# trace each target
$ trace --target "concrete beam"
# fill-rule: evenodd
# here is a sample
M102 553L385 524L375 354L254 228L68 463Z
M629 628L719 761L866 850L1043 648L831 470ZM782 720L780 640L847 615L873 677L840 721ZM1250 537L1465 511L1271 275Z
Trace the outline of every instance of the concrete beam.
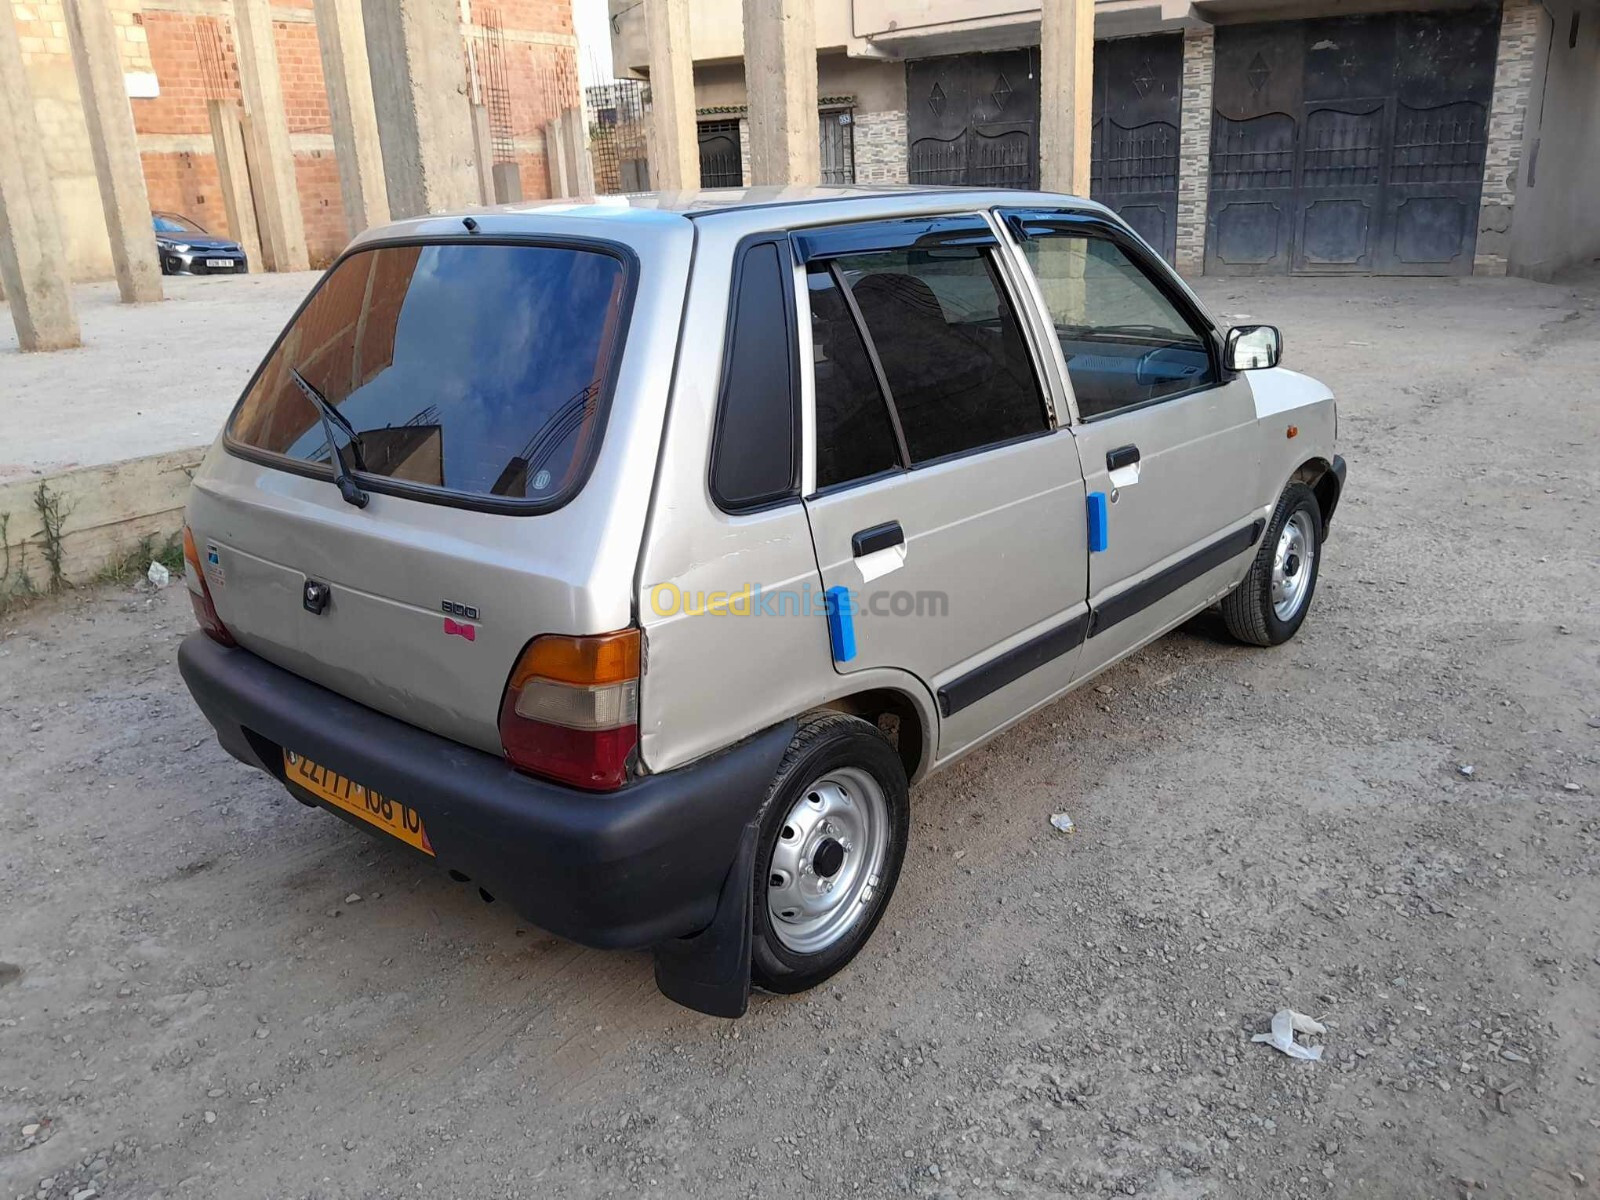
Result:
M561 120L564 127L563 151L567 166L567 175L576 196L591 197L595 195L595 182L589 134L584 109L579 105L563 110Z
M65 349L82 343L72 302L58 212L33 98L24 65L18 31L9 6L0 7L0 275L22 351ZM18 414L6 414L4 421L16 420Z
M514 162L496 162L493 167L492 173L495 203L503 204L520 202L523 198L519 163Z
M1094 0L1043 0L1041 15L1040 145L1041 185L1046 190L1087 197L1090 192L1094 23Z
M271 271L298 271L310 268L277 57L269 0L233 0L236 50L255 175L260 189L256 195L264 266Z
M487 105L475 102L471 107L472 127L480 203L487 205L496 203L493 168L494 164L492 129Z
M363 11L391 217L401 219L478 204L479 188L463 57L460 0L363 0Z
M210 99L207 103L214 153L229 231L244 251L253 271L262 269L261 248L254 201L251 188L241 115L237 105L231 100Z
M390 218L379 131L377 122L361 0L314 0L314 11L347 229L352 238L370 226L386 224Z
M699 154L696 124L689 0L644 0L649 51L651 114L649 155L654 187L664 191L697 190L700 186Z
M553 118L545 124L545 150L552 198L565 198L574 195L573 184L570 172L571 159L566 150L566 126L560 118Z
M811 0L743 0L744 44L750 148L750 183L781 186L815 184L820 181L816 39L814 10Z
M151 211L115 28L104 0L64 0L63 9L77 84L88 132L120 296L124 303L153 302L163 299L160 265L151 224Z

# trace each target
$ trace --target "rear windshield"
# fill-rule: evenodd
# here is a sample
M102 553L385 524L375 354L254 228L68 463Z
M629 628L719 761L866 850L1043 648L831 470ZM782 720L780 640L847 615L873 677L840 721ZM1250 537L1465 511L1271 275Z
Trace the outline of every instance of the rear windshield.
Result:
M554 505L580 487L603 419L605 393L620 340L627 274L623 261L605 251L522 244L453 243L386 247L351 254L332 270L281 338L239 404L228 431L235 445L305 463L330 464L333 456L318 411L293 380L292 368L323 395L357 433L353 444L335 430L346 468L359 478L390 480L399 489L432 488L459 495Z

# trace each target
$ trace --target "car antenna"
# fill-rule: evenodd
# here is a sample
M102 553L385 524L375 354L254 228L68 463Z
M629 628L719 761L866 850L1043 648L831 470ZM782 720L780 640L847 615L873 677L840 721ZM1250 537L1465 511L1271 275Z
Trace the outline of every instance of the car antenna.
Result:
M463 218L463 224L469 233L477 233L479 226L475 218L468 216Z

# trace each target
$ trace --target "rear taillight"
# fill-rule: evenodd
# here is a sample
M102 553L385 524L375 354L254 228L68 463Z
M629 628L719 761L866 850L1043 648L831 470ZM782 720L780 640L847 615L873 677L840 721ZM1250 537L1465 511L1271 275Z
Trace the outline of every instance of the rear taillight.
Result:
M638 742L637 707L641 657L639 630L632 629L593 637L546 635L533 639L522 652L508 682L500 709L499 726L505 757L515 768L590 790L614 790L626 782L630 758Z
M191 531L186 524L183 529L183 542L186 567L185 578L196 620L202 630L215 641L226 646L235 646L236 642L219 617L209 591L200 557Z

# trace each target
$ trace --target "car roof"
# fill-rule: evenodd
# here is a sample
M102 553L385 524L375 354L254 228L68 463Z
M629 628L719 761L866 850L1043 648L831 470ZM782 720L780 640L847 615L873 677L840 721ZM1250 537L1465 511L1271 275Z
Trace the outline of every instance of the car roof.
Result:
M1078 197L1047 192L992 188L891 185L809 185L667 191L528 201L433 214L365 231L354 243L461 235L466 228L492 236L569 232L576 236L608 236L624 242L665 235L675 228L687 237L694 224L714 222L752 231L852 220L887 218L1005 206L1071 208L1110 215L1100 204Z

